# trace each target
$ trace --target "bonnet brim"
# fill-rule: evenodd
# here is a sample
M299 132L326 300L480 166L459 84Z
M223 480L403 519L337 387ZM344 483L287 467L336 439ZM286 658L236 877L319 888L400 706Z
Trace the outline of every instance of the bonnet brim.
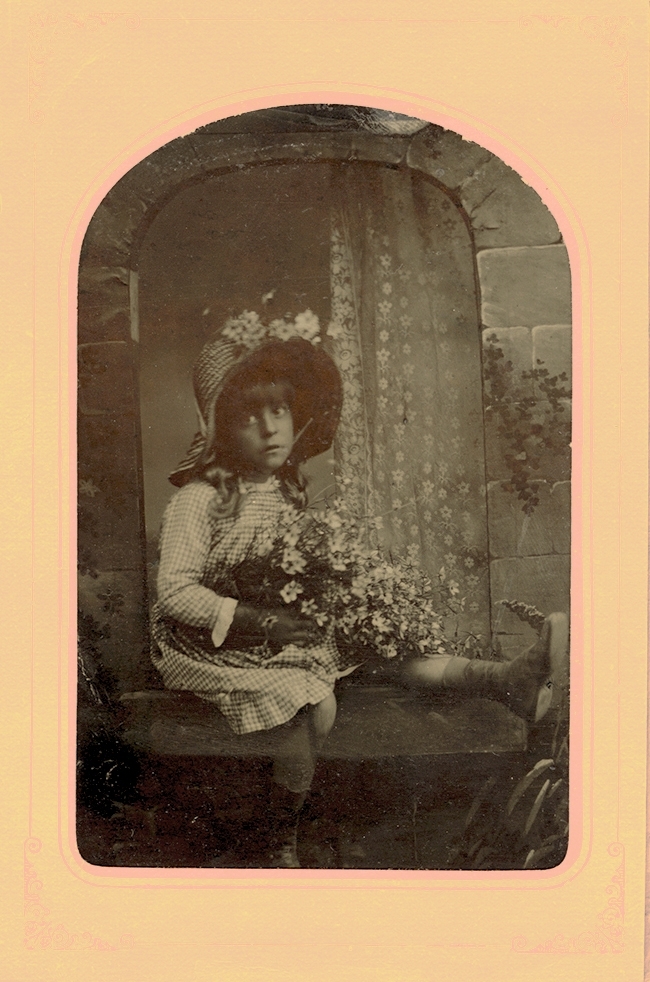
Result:
M294 414L294 427L296 434L305 429L294 445L291 458L294 463L303 462L327 450L331 446L339 421L342 403L342 387L339 371L331 357L321 347L301 338L279 339L273 338L264 341L253 350L242 348L223 338L211 343L216 357L229 364L215 386L203 411L206 422L211 413L218 420L220 400L226 390L245 385L247 376L267 371L275 377L289 380L295 391ZM206 447L206 436L197 432L186 455L169 476L170 483L182 487L198 463Z

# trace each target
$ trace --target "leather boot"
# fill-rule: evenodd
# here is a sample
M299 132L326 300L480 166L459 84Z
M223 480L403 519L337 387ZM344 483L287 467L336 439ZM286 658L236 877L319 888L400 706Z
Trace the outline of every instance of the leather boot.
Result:
M306 792L294 792L274 782L271 786L269 798L269 822L270 832L269 837L268 868L301 868L297 852L297 836L299 819L306 797Z
M562 694L568 687L568 646L569 632L567 615L560 613L555 613L546 618L539 638L527 651L513 660L501 662L451 657L444 667L442 673L442 687L474 696L490 698L502 702L517 715L530 723L539 722L551 707L557 705Z

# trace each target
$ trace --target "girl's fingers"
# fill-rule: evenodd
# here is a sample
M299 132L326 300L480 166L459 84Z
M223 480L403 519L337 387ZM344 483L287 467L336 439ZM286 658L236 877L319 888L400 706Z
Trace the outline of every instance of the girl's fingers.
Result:
M297 629L299 630L289 631L287 635L292 642L304 642L312 640L315 636L312 631L304 629Z
M318 633L311 625L303 627L294 627L290 629L278 632L277 641L288 643L312 643L318 639Z

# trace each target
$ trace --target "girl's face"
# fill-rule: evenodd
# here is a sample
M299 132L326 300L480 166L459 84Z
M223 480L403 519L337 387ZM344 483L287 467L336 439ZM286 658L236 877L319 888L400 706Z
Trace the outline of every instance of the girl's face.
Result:
M252 385L238 393L229 413L230 447L232 451L236 468L244 477L257 482L265 481L285 463L290 454L294 439L293 421L290 404L293 393L291 386L285 382Z

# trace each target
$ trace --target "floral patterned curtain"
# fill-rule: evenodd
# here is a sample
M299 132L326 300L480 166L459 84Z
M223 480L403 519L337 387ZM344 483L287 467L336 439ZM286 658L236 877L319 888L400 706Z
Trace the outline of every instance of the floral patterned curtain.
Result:
M344 406L335 449L338 482L359 514L366 517L373 537L385 550L418 559L441 590L441 604L447 604L452 628L489 638L489 585L487 565L487 524L480 368L480 335L471 240L460 213L444 193L410 171L359 164L339 170L332 216L331 251L332 322L328 329L328 343L343 376Z

